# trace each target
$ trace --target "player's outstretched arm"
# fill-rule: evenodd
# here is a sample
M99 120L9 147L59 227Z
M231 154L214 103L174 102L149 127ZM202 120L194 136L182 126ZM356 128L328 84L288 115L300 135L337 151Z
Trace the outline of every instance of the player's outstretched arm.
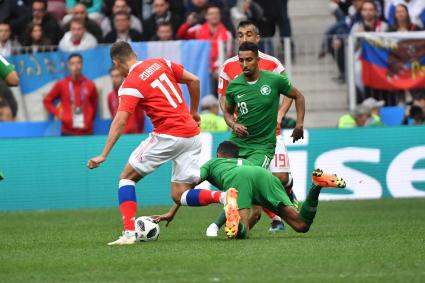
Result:
M174 204L167 213L159 215L152 215L151 218L157 223L161 222L162 221L167 221L166 225L168 228L169 223L173 220L180 206L179 204Z
M20 81L19 78L19 77L16 71L13 71L7 75L5 79L6 84L9 86L18 86Z
M304 97L298 89L292 86L292 90L286 95L290 98L294 99L295 101L296 110L297 116L296 125L291 136L292 138L293 136L293 142L303 138L303 128L305 112L305 99Z
M190 97L190 112L195 121L199 124L200 122L200 117L198 111L200 95L200 82L199 78L195 75L185 70L184 69L181 81L187 85Z
M128 118L130 114L125 111L118 111L113 120L110 129L106 143L102 152L99 156L92 158L88 161L87 166L90 170L98 167L103 162L104 162L115 144L121 135L127 123Z

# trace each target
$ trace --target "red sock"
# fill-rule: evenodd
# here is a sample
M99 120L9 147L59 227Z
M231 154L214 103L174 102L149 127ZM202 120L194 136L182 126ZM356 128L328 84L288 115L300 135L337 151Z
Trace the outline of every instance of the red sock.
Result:
M268 216L271 220L276 220L278 217L280 220L280 217L274 213L272 212L268 209L264 207L263 206L263 210Z
M121 204L120 207L121 212L123 221L124 229L125 230L135 231L135 224L134 222L137 209L137 203L133 201L126 201Z

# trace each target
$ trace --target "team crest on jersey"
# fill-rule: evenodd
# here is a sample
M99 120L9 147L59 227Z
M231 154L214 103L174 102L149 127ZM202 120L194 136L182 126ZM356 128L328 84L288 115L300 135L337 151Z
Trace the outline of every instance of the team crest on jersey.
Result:
M268 85L263 85L262 87L261 85L260 91L262 95L269 95L271 92L271 87Z

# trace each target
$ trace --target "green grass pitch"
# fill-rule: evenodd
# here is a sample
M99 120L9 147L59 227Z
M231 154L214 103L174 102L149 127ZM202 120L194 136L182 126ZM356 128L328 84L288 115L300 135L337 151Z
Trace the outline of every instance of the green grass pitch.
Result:
M173 222L167 228L161 223L161 233L158 241L142 243L133 246L111 247L105 244L116 238L120 232L121 219L117 209L76 210L61 211L9 213L0 213L0 282L425 282L425 199L390 199L392 200L321 202L315 222L308 234L298 234L290 230L273 234L267 232L269 222L264 215L261 221L253 231L249 240L227 240L223 235L215 240L204 237L206 227L219 211L219 206L203 208L182 208ZM140 208L138 215L147 215L166 211L166 207Z

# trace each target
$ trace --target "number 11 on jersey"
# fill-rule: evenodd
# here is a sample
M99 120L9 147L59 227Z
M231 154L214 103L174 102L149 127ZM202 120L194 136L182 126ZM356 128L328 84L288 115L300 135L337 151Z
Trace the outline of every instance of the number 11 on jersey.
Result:
M159 88L162 93L164 94L168 101L173 107L173 108L177 108L177 104L176 103L173 99L170 93L165 86L163 82L165 82L168 86L169 88L176 98L179 104L183 103L181 102L183 101L175 87L165 73L164 73L159 76L159 79L154 80L151 84L152 89L153 88Z

